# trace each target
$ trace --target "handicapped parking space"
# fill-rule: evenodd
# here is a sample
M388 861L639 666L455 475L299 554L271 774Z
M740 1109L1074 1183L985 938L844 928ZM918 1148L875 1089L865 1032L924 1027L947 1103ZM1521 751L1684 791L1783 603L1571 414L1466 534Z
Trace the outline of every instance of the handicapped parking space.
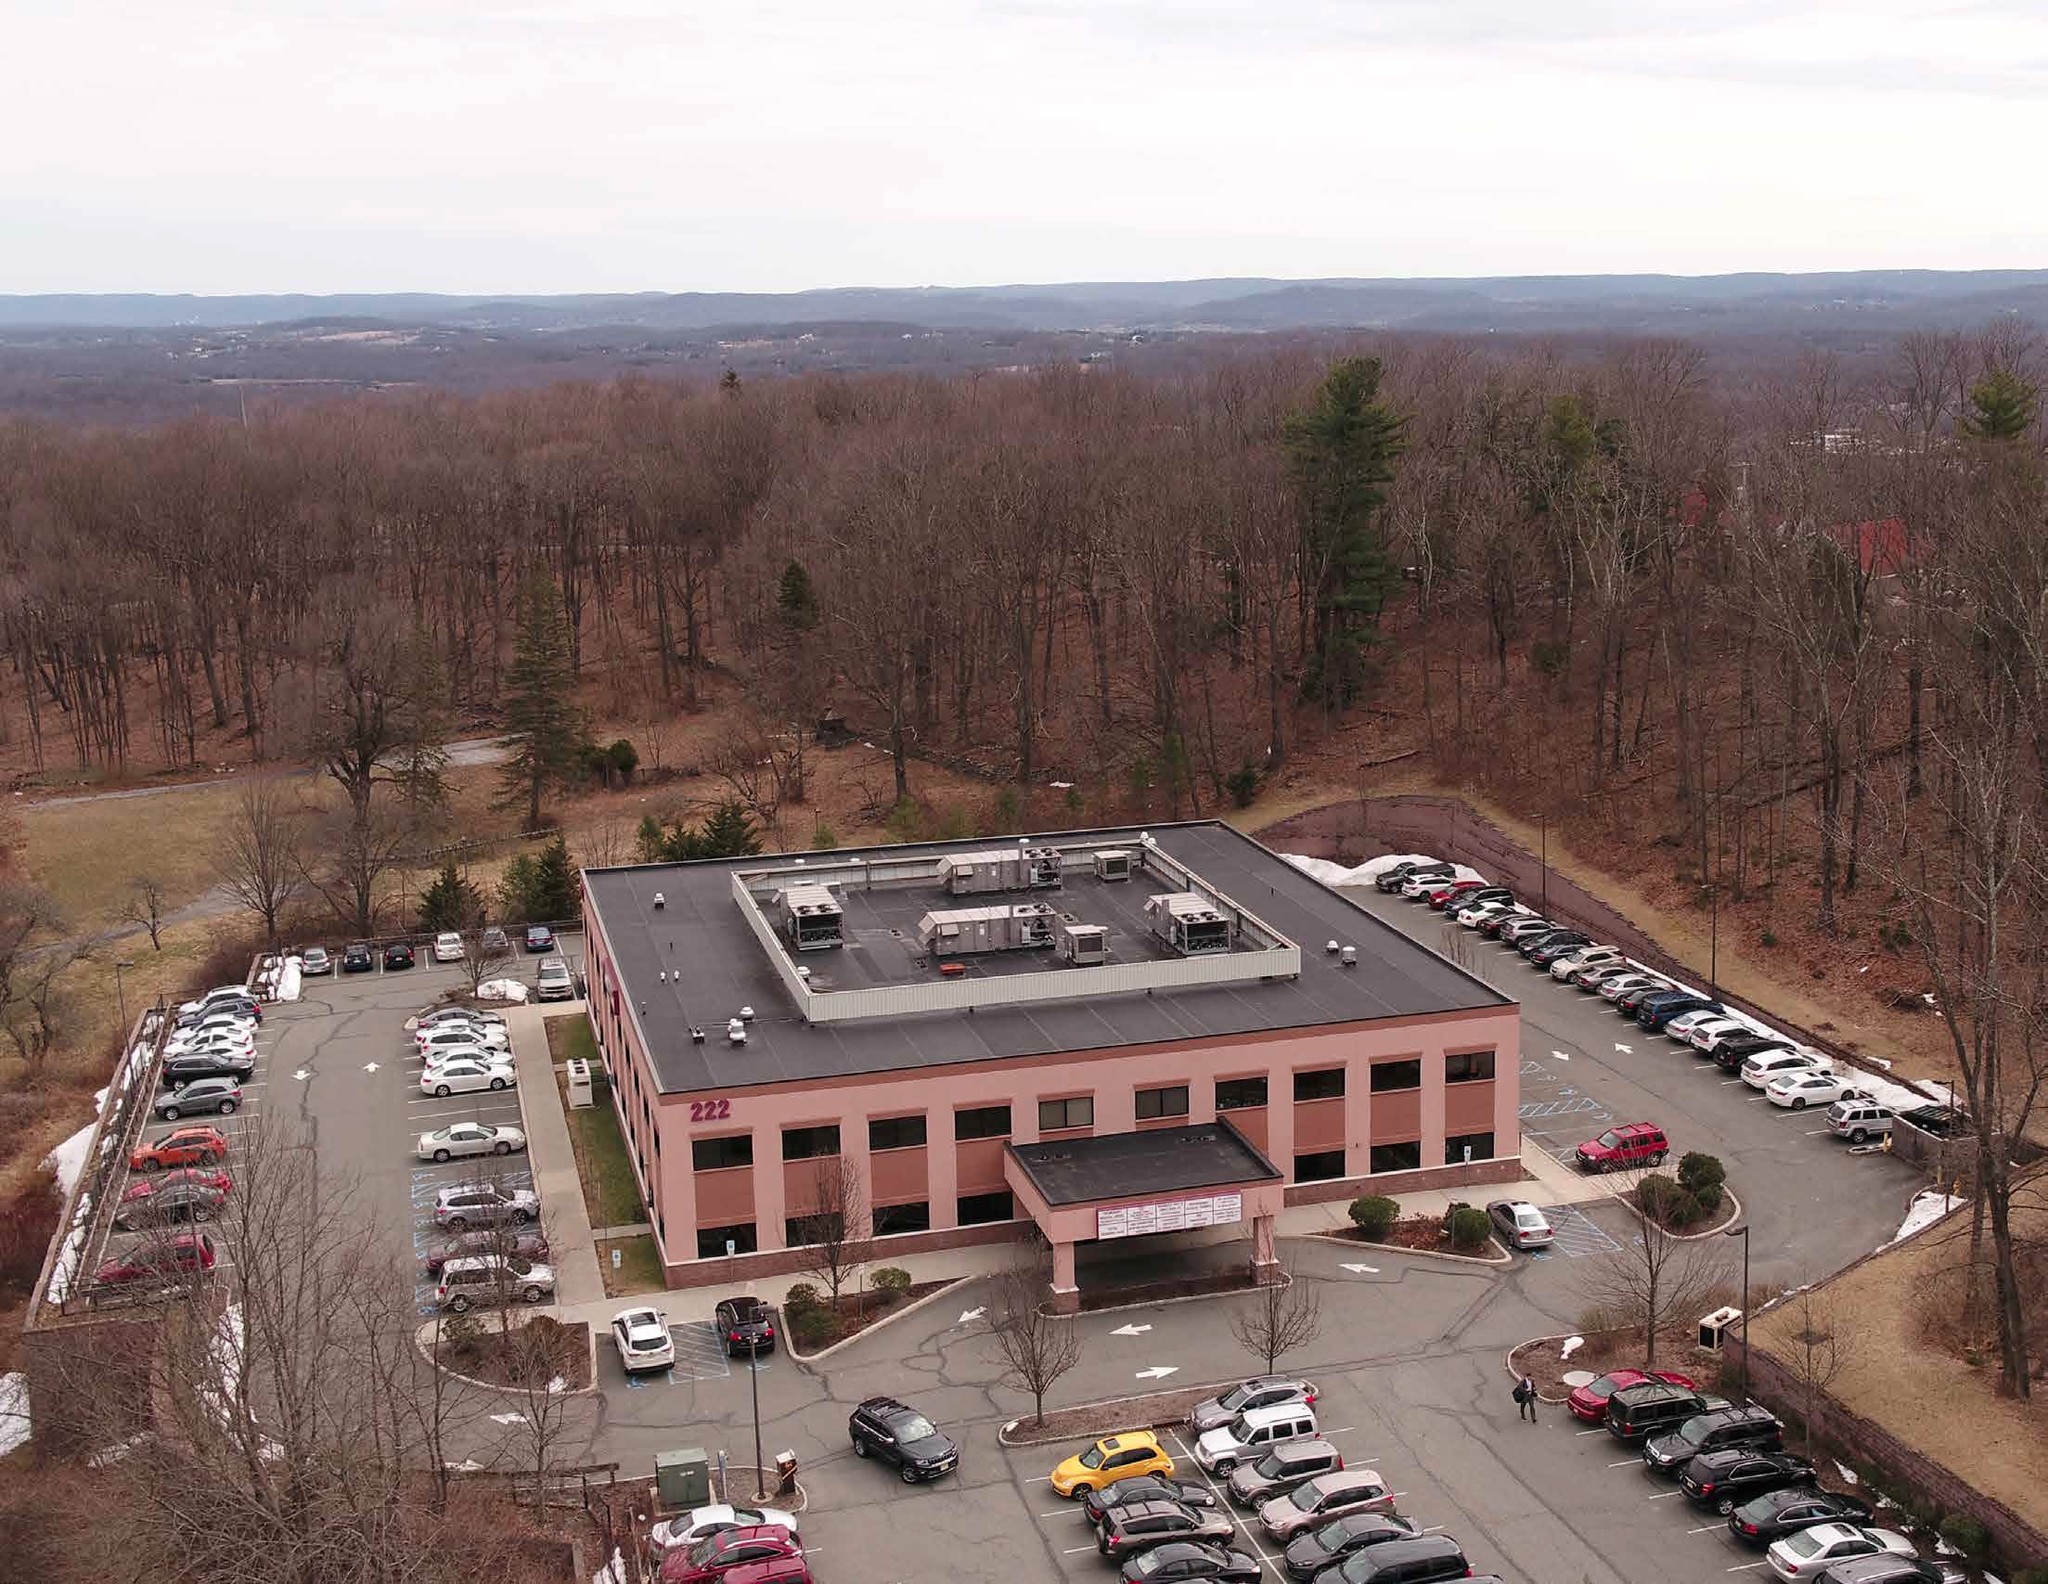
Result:
M1620 1244L1579 1208L1565 1205L1547 1205L1537 1207L1553 1229L1554 1240L1549 1247L1527 1251L1532 1259L1552 1255L1568 1258L1592 1257L1620 1252Z

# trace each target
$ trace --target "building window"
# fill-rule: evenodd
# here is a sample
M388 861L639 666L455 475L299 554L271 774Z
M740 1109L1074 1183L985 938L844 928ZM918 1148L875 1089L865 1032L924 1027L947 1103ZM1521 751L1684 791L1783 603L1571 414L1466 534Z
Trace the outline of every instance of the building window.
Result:
M1040 1101L1038 1105L1038 1128L1042 1132L1093 1127L1093 1108L1092 1095L1061 1099Z
M1262 1075L1255 1077L1218 1080L1215 1087L1215 1107L1217 1111L1262 1108L1268 1104L1268 1078Z
M840 1154L840 1132L837 1124L809 1127L785 1128L782 1134L782 1156L785 1161L834 1156Z
M916 1202L877 1207L873 1211L873 1233L878 1237L906 1233L928 1231L931 1224L929 1202Z
M1339 1067L1299 1072L1294 1073L1294 1099L1300 1102L1341 1098L1345 1093L1345 1068Z
M1445 1165L1463 1164L1466 1160L1476 1161L1491 1160L1494 1154L1494 1135L1490 1132L1447 1137L1445 1144Z
M1136 1094L1136 1119L1143 1120L1188 1116L1189 1111L1189 1088L1185 1085L1138 1090Z
M727 1241L733 1244L732 1254L751 1254L757 1251L757 1239L754 1222L733 1225L701 1228L697 1232L697 1258L702 1259L723 1258L727 1256Z
M700 1172L740 1167L750 1167L753 1163L753 1140L751 1132L719 1137L692 1139L693 1169Z
M1371 1146L1368 1171L1375 1174L1415 1170L1421 1167L1421 1145L1419 1140Z
M817 1214L787 1218L785 1224L785 1243L792 1248L842 1241L843 1218L836 1212L828 1214Z
M925 1146L927 1139L927 1121L923 1114L911 1116L869 1120L869 1147L872 1152Z
M1295 1155L1294 1160L1294 1177L1297 1182L1319 1181L1340 1178L1345 1174L1346 1152L1341 1149Z
M1421 1087L1422 1064L1419 1059L1373 1063L1370 1069L1370 1088L1372 1093L1382 1093L1415 1090Z
M1493 1080L1495 1076L1495 1053L1490 1051L1446 1055L1444 1067L1444 1077L1447 1084Z
M1009 1138L1011 1131L1011 1111L1009 1105L990 1105L956 1110L954 1120L954 1135L957 1140L992 1138Z
M1014 1219L1014 1207L1011 1193L1007 1189L991 1192L961 1196L957 1199L957 1222L962 1226L1003 1222Z

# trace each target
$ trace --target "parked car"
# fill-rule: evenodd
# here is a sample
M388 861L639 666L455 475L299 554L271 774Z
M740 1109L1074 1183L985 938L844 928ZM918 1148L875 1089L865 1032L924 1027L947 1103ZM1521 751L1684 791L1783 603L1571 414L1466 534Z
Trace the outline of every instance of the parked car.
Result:
M1263 1577L1261 1561L1243 1550L1191 1541L1174 1541L1139 1552L1122 1565L1120 1576L1125 1584L1173 1584L1182 1580L1224 1580L1231 1584L1255 1584Z
M1449 863L1439 862L1414 868L1398 879L1389 889L1411 900L1424 893L1428 889L1456 879L1456 866Z
M131 1170L153 1172L179 1167L207 1167L226 1157L228 1146L226 1138L216 1128L206 1125L195 1125L173 1129L131 1152L129 1164Z
M1276 1445L1253 1461L1240 1464L1229 1476L1225 1487L1230 1498L1237 1506L1255 1510L1269 1499L1314 1476L1345 1467L1344 1458L1332 1443L1317 1437Z
M1259 1511L1259 1523L1272 1538L1284 1543L1306 1530L1355 1512L1391 1512L1395 1504L1394 1494L1375 1470L1363 1469L1342 1471L1318 1476L1269 1501Z
M1639 1025L1649 1032L1663 1032L1674 1017L1696 1011L1725 1011L1724 1007L1712 998L1681 990L1674 990L1647 994L1637 1003L1634 1014Z
M1854 1558L1832 1564L1820 1577L1821 1584L1964 1584L1967 1576L1961 1569L1947 1564L1886 1553Z
M214 1219L226 1198L225 1191L203 1184L175 1182L145 1178L135 1182L124 1192L113 1221L114 1227L126 1231L152 1229L183 1223L201 1223Z
M1697 1052L1711 1052L1717 1042L1724 1038L1733 1038L1755 1032L1746 1022L1729 1014L1689 1014L1674 1021L1666 1030L1667 1035L1677 1038Z
M536 1000L543 1001L574 998L576 994L574 978L566 961L558 956L542 960L536 976Z
M771 1310L761 1299L750 1296L737 1296L720 1301L715 1307L713 1324L729 1357L744 1357L774 1351L776 1339Z
M1746 1061L1758 1055L1794 1049L1793 1043L1785 1037L1761 1035L1737 1035L1718 1039L1707 1051L1718 1065L1727 1071L1738 1072Z
M1165 1501L1149 1501L1110 1508L1098 1530L1097 1549L1105 1556L1119 1563L1144 1550L1173 1541L1226 1542L1236 1534L1235 1522L1221 1510L1192 1508Z
M1085 1521L1092 1527L1100 1523L1107 1509L1139 1501L1166 1500L1197 1508L1213 1507L1219 1504L1215 1489L1206 1483L1173 1479L1158 1475L1140 1475L1122 1479L1102 1487L1092 1487L1080 1493L1078 1499Z
M1442 909L1448 916L1454 917L1472 908L1496 904L1511 905L1514 900L1513 894L1507 887L1490 885L1480 882L1450 898Z
M1247 1410L1229 1425L1211 1430L1198 1437L1194 1450L1197 1461L1212 1475L1226 1474L1239 1464L1282 1442L1313 1437L1318 1430L1314 1408L1304 1402Z
M503 1050L471 1043L465 1043L454 1046L434 1048L421 1052L422 1076L456 1063L475 1063L487 1066L512 1064L510 1053Z
M334 967L334 959L324 946L315 945L304 948L300 954L302 976L321 976L331 974Z
M1642 1456L1646 1469L1656 1473L1674 1474L1697 1455L1733 1447L1774 1449L1782 1444L1782 1425L1766 1407L1748 1405L1715 1410L1687 1419L1671 1434L1653 1436L1644 1443Z
M528 925L524 933L524 946L527 953L538 955L553 951L556 945L555 934L549 926L542 924Z
M1547 929L1531 931L1516 938L1513 943L1518 953L1526 958L1539 947L1567 937L1578 936L1577 940L1565 939L1565 944L1574 947L1590 943L1590 939L1581 932L1554 922Z
M383 966L386 971L409 970L416 964L413 949L408 943L398 942L385 946L382 957Z
M222 1169L197 1166L187 1166L154 1173L131 1183L124 1192L123 1199L143 1197L152 1187L168 1187L172 1185L187 1185L207 1188L223 1195L230 1193L234 1185L230 1174Z
M124 1252L108 1256L94 1271L93 1285L121 1287L164 1282L213 1270L217 1261L217 1249L211 1237L204 1233L187 1233L165 1240L147 1240Z
M1417 870L1430 869L1448 872L1449 866L1434 860L1410 859L1389 867L1374 878L1374 885L1383 893L1394 893Z
M662 1560L659 1575L660 1584L706 1584L731 1575L737 1570L765 1563L801 1561L804 1551L794 1531L779 1525L762 1524L721 1529L709 1534L691 1546L672 1549Z
M1470 1580L1473 1572L1457 1541L1445 1534L1421 1534L1406 1538L1394 1539L1356 1551L1339 1565L1325 1584L1433 1584L1442 1580Z
M1598 963L1571 970L1567 975L1567 981L1588 992L1595 992L1611 980L1632 974L1637 971L1624 961Z
M1783 1074L1766 1085L1765 1096L1772 1104L1794 1110L1801 1110L1816 1104L1831 1106L1840 1100L1864 1098L1862 1092L1842 1073L1814 1069L1808 1071Z
M520 1128L471 1122L460 1122L419 1136L416 1152L417 1158L438 1163L465 1156L507 1155L527 1148L526 1136Z
M1170 1455L1151 1431L1133 1431L1102 1439L1060 1462L1051 1472L1050 1483L1055 1494L1070 1498L1113 1484L1123 1478L1146 1474L1171 1475L1175 1467Z
M488 1229L458 1233L427 1252L422 1258L423 1268L428 1275L437 1277L449 1259L484 1253L501 1253L536 1262L545 1262L549 1253L548 1245L539 1231L492 1227Z
M449 1006L435 1009L412 1019L414 1033L452 1024L459 1024L481 1027L505 1028L505 1019L501 1014L467 1006Z
M1669 1153L1669 1144L1662 1129L1651 1123L1629 1123L1610 1129L1577 1147L1576 1160L1582 1171L1599 1172L1661 1165Z
M1915 1557L1917 1553L1910 1539L1894 1531L1836 1522L1808 1527L1774 1542L1765 1553L1772 1572L1780 1579L1790 1581L1813 1580L1823 1575L1833 1564L1854 1558L1880 1555Z
M1523 953L1532 966L1547 971L1559 959L1573 954L1590 944L1589 937L1578 931L1560 931L1531 945L1524 944L1527 948Z
M551 1267L515 1256L487 1253L446 1259L439 1275L435 1296L436 1304L458 1314L475 1307L522 1301L535 1304L553 1295L556 1280Z
M433 960L437 963L447 963L463 961L465 954L464 944L459 932L445 931L437 934L432 947Z
M1785 1452L1738 1447L1699 1455L1686 1465L1679 1477L1680 1486L1694 1503L1727 1514L1751 1498L1768 1491L1789 1486L1817 1484L1817 1474L1807 1459Z
M1840 1099L1830 1106L1827 1116L1827 1126L1830 1132L1846 1139L1853 1145L1863 1144L1871 1137L1891 1134L1895 1117L1890 1108L1865 1096Z
M449 1051L479 1047L500 1052L510 1049L510 1039L504 1025L450 1019L416 1031L414 1036L415 1048L424 1055L437 1050Z
M1598 985L1597 992L1604 1001L1615 1002L1620 995L1638 989L1662 985L1665 981L1638 971L1606 977Z
M1791 1073L1813 1071L1823 1066L1823 1059L1813 1052L1795 1050L1781 1050L1773 1052L1761 1052L1744 1061L1739 1072L1743 1082L1753 1089L1765 1090L1773 1080Z
M538 1196L531 1190L501 1188L492 1184L474 1184L443 1188L437 1194L432 1215L436 1226L459 1232L473 1226L493 1226L506 1223L518 1226L538 1219L541 1207Z
M1512 925L1538 916L1526 908L1515 905L1483 921L1478 927L1478 932L1483 938L1498 939L1504 929Z
M1497 932L1497 938L1505 944L1514 945L1525 937L1554 930L1559 927L1538 915L1532 915L1525 918L1510 921Z
M1658 979L1649 984L1625 990L1614 998L1614 1008L1624 1016L1633 1020L1644 1002L1652 996L1663 994L1673 988L1668 981Z
M161 1076L164 1085L172 1089L182 1089L196 1081L210 1078L247 1079L253 1075L256 1065L253 1054L241 1054L228 1049L168 1056L163 1065Z
M787 1557L743 1563L718 1575L721 1584L815 1584L806 1557L800 1554Z
M1509 900L1484 903L1476 903L1460 910L1456 915L1457 923L1468 929L1481 930L1487 923L1495 921L1504 922L1521 911L1517 905Z
M226 1055L254 1057L254 1036L246 1030L218 1028L173 1037L165 1043L165 1054L170 1057L192 1055Z
M184 1116L216 1114L226 1116L238 1110L242 1101L242 1090L231 1077L210 1077L194 1080L180 1089L159 1095L153 1109L159 1120L174 1121Z
M711 1535L728 1529L766 1525L785 1528L793 1535L800 1533L798 1517L785 1510L768 1507L746 1508L719 1503L694 1509L685 1515L661 1521L652 1527L648 1536L648 1549L658 1558L679 1547L688 1547Z
M1804 1487L1784 1487L1749 1500L1728 1515L1728 1526L1732 1537L1752 1545L1767 1545L1787 1535L1819 1523L1866 1523L1874 1517L1874 1508L1860 1497Z
M423 1094L444 1097L457 1093L505 1090L516 1082L513 1066L508 1062L488 1062L465 1057L432 1065L421 1074L419 1086Z
M511 952L511 945L506 932L502 927L490 926L481 931L479 942L480 953L486 957L504 956Z
M1445 884L1431 888L1425 888L1424 899L1432 911L1456 911L1449 906L1467 895L1488 889L1486 882L1481 879L1452 880Z
M203 993L198 997L181 1004L178 1010L182 1015L217 1010L225 1005L254 1001L245 983L231 983L214 987Z
M1245 1410L1291 1403L1315 1403L1316 1391L1310 1383L1289 1377L1261 1376L1244 1380L1220 1395L1194 1404L1187 1421L1188 1427L1197 1435L1228 1424Z
M1667 1383L1693 1392L1698 1386L1692 1378L1677 1372L1661 1371L1648 1372L1625 1368L1608 1372L1589 1383L1574 1389L1567 1399L1567 1410L1576 1418L1588 1423L1603 1423L1609 1398L1616 1392L1628 1387L1654 1383Z
M878 1456L896 1465L905 1484L935 1479L958 1468L959 1447L923 1415L894 1398L879 1396L864 1400L850 1416L848 1426L850 1442L857 1457Z
M1608 945L1588 945L1554 958L1548 966L1553 979L1570 982L1575 974L1600 968L1620 966L1625 960L1619 948Z
M1650 1381L1616 1390L1610 1395L1603 1418L1609 1433L1625 1443L1638 1443L1722 1404L1694 1390L1661 1381Z
M351 943L344 948L341 961L341 971L345 974L372 971L375 965L372 949L368 943Z
M1414 1521L1387 1511L1366 1511L1350 1514L1299 1535L1286 1545L1282 1560L1288 1574L1296 1580L1311 1580L1328 1568L1335 1567L1354 1552L1370 1546L1413 1537L1421 1531Z
M1555 1233L1547 1220L1535 1206L1525 1201L1498 1200L1487 1204L1486 1211L1503 1241L1510 1249L1526 1249L1548 1246L1554 1242Z
M1902 1119L1915 1128L1935 1138L1946 1139L1959 1136L1968 1131L1971 1125L1967 1113L1959 1108L1943 1105L1929 1105L1901 1113Z
M671 1369L676 1361L675 1342L664 1313L651 1306L636 1306L618 1312L611 1320L611 1334L625 1372L629 1376L642 1371Z

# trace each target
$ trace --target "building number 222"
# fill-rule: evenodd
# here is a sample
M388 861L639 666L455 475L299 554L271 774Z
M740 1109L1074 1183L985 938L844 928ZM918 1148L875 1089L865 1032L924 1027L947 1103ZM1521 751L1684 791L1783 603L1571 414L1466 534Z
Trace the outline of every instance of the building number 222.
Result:
M707 1099L690 1101L690 1121L695 1122L726 1120L730 1115L730 1101L726 1099Z

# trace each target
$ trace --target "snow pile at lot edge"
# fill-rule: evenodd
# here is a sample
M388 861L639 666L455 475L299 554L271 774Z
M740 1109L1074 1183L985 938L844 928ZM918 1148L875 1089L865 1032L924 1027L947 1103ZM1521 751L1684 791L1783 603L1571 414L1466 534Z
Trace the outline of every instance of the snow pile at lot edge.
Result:
M529 996L528 987L520 981L512 979L483 980L475 989L478 1000L516 1002L524 1002Z
M13 1372L0 1376L0 1457L10 1453L30 1440L31 1432L27 1383L25 1373Z
M60 1193L67 1196L74 1190L83 1172L92 1135L97 1125L97 1121L91 1122L55 1146L44 1158L43 1165L54 1174Z
M1923 1231L1966 1203L1965 1199L1945 1194L1938 1190L1928 1190L1915 1196L1893 1242L1902 1241Z

